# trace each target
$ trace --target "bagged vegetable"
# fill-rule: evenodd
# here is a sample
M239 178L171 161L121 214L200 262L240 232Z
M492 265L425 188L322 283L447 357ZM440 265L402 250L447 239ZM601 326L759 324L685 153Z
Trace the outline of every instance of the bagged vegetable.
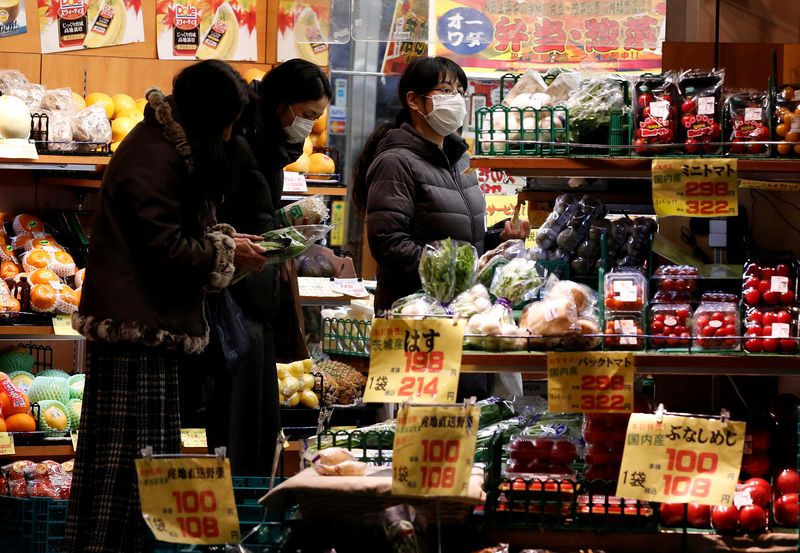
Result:
M613 109L624 115L629 111L625 101L625 92L628 87L628 81L613 75L611 76L594 76L589 79L582 80L577 90L572 93L565 103L570 115L570 131L575 141L585 143L607 143Z
M506 106L512 106L512 103L517 96L521 94L528 94L532 95L538 93L546 93L548 87L541 75L535 70L529 69L519 78L513 87L503 99L502 104Z
M447 315L446 311L437 300L425 292L413 294L397 300L393 303L390 312L391 316L396 317L417 317L421 319L431 315Z
M465 328L465 346L491 351L514 350L525 350L528 332L517 327L514 321L511 310L506 302L499 301L492 308L485 312L474 315L470 318Z
M498 269L495 273L490 290L496 297L508 300L512 306L528 301L536 297L543 280L536 266L536 262L529 259L520 257L512 260L507 264Z
M562 337L560 342L565 349L575 351L587 351L597 349L601 344L602 338L598 335L602 333L601 327L599 321L595 315L587 315L577 319L577 325L579 328L579 334Z
M71 121L73 133L73 139L78 142L95 143L107 143L111 142L112 135L111 130L111 125L106 113L104 105L100 102L93 104L73 115Z
M71 122L71 111L62 111L43 112L47 115L47 127L48 131L47 136L47 146L48 150L62 152L73 151L78 148L76 143L72 142L73 134Z
M5 95L16 97L23 101L31 112L35 112L39 110L41 106L45 91L45 87L40 84L26 82L9 86L7 91L4 92Z
M478 272L476 276L476 281L488 289L491 286L496 270L509 262L510 261L501 255L496 255L488 261Z
M514 408L510 401L496 397L492 397L476 402L474 406L480 409L479 426L479 430L514 416Z
M565 228L567 223L578 208L578 200L571 194L562 194L556 198L554 205L553 210L542 225L537 231L535 240L537 245L547 250L551 250L556 247L556 242L560 232Z
M20 87L22 85L29 84L27 77L21 72L14 70L0 70L0 92L4 95L8 95L11 89Z
M680 153L721 153L721 145L712 144L720 141L721 132L721 115L722 93L725 71L721 69L708 73L687 71L680 76L679 85L679 103L682 112L680 141L686 141Z
M560 336L579 332L577 307L572 297L555 297L555 298L529 304L524 308L520 321L520 328L527 328L534 336Z
M498 247L483 254L478 261L477 268L479 271L483 269L489 264L498 256L500 256L507 260L510 260L517 257L525 257L526 247L525 249L524 241L519 239L503 241Z
M473 284L477 253L473 246L446 238L446 239L426 245L420 261L419 270L424 290L443 304L448 304L455 296L469 288Z
M287 205L275 211L279 222L283 226L290 226L294 224L295 220L301 220L307 217L310 224L316 224L329 218L329 212L324 200L324 195L320 194L316 194Z
M489 293L485 286L481 284L477 284L470 289L460 294L455 299L449 306L449 309L455 314L462 317L470 317L475 314L484 312L491 308L492 304L489 298Z
M366 471L366 464L355 460L352 454L347 450L343 448L335 447L319 451L311 460L314 470L319 474L323 476L363 476Z
M60 111L62 110L70 112L75 111L75 103L73 99L71 90L68 86L63 88L49 89L44 91L41 106L42 109L50 111Z
M597 293L587 285L582 284L567 280L561 280L551 277L545 286L542 297L545 300L560 298L568 298L574 301L578 315L582 316L586 315L595 316L597 307Z

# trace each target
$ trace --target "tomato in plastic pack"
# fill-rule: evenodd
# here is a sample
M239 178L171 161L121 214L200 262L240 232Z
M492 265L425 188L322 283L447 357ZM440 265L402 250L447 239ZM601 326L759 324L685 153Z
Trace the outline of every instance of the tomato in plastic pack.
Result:
M689 348L693 329L692 309L690 304L653 304L651 308L648 334L655 337L649 338L652 346L659 349L672 347Z
M731 143L727 150L730 155L769 155L769 144L759 144L759 142L768 142L770 138L768 103L768 97L765 92L754 90L741 90L733 93L727 98L726 107L727 127L730 132L728 139Z
M696 347L703 350L739 350L739 315L737 305L732 303L712 302L704 302L699 305L694 315L694 335L696 339Z
M679 140L684 142L681 152L692 154L700 153L711 154L721 153L721 146L715 143L721 142L721 113L722 89L724 81L724 70L718 70L708 73L685 72L681 75L679 81L679 89L681 109L681 120Z
M646 156L661 155L673 153L674 148L669 145L675 144L675 136L677 129L678 112L677 101L677 88L675 84L675 73L666 73L661 75L644 75L635 83L634 88L635 99L633 104L634 112L634 154Z

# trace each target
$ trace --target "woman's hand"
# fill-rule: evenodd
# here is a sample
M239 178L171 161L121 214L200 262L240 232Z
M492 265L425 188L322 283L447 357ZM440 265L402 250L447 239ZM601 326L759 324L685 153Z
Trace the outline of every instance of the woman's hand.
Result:
M244 271L257 273L261 271L266 260L262 254L266 249L254 243L253 240L258 240L262 237L246 234L234 233L232 237L235 243L234 264L236 268Z
M501 241L504 241L512 239L519 239L526 240L530 234L530 222L526 219L521 219L519 228L515 228L512 224L510 220L505 221L505 225L503 230L500 234Z

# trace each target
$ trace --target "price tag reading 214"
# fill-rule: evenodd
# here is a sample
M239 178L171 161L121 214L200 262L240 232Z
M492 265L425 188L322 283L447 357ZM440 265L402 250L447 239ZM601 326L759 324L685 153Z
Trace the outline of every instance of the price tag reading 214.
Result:
M428 320L376 319L372 323L370 368L364 398L365 402L400 402L410 400L416 403L455 403L465 322L439 319Z

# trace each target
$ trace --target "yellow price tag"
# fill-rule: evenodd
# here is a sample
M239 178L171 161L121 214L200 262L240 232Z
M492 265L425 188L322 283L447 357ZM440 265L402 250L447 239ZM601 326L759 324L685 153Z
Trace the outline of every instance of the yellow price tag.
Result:
M371 331L371 349L369 375L364 396L364 402L388 403L410 401L417 403L455 403L462 356L462 346L465 320L434 319L422 320L396 319L389 320L380 318L373 320Z
M633 353L619 352L547 352L548 380L548 410L554 413L585 412L627 413L632 411L634 394L633 387L635 368L635 359Z
M72 328L70 315L60 314L53 316L52 322L53 326L53 331L55 335L76 336L81 336L78 332Z
M181 442L183 447L190 448L207 448L207 441L206 430L203 428L190 428L188 429L181 429Z
M401 495L466 496L473 464L480 410L472 407L466 408L462 405L454 406L431 406L403 405L399 411L393 449L393 469L392 494Z
M136 465L142 512L146 522L158 540L173 543L213 545L240 541L239 522L234 498L229 460L216 458L188 458L136 459Z
M77 452L78 440L78 430L71 430L70 435L73 448L74 451Z
M738 215L737 159L653 159L652 164L652 192L655 211L658 216L666 216L675 215L697 217L719 217L724 216L733 217Z
M5 432L0 432L0 456L4 456L11 455L15 454L15 449L13 437L9 433Z
M800 183L794 182L772 181L766 181L746 179L742 179L739 184L740 188L745 188L783 192L793 192L800 191Z
M342 246L345 240L346 232L347 215L346 202L339 200L331 201L331 224L335 225L330 235L330 246Z
M741 463L745 438L745 423L669 415L664 415L659 423L656 415L633 413L628 424L626 440L616 494L621 497L661 502L694 503L713 505L732 505Z

